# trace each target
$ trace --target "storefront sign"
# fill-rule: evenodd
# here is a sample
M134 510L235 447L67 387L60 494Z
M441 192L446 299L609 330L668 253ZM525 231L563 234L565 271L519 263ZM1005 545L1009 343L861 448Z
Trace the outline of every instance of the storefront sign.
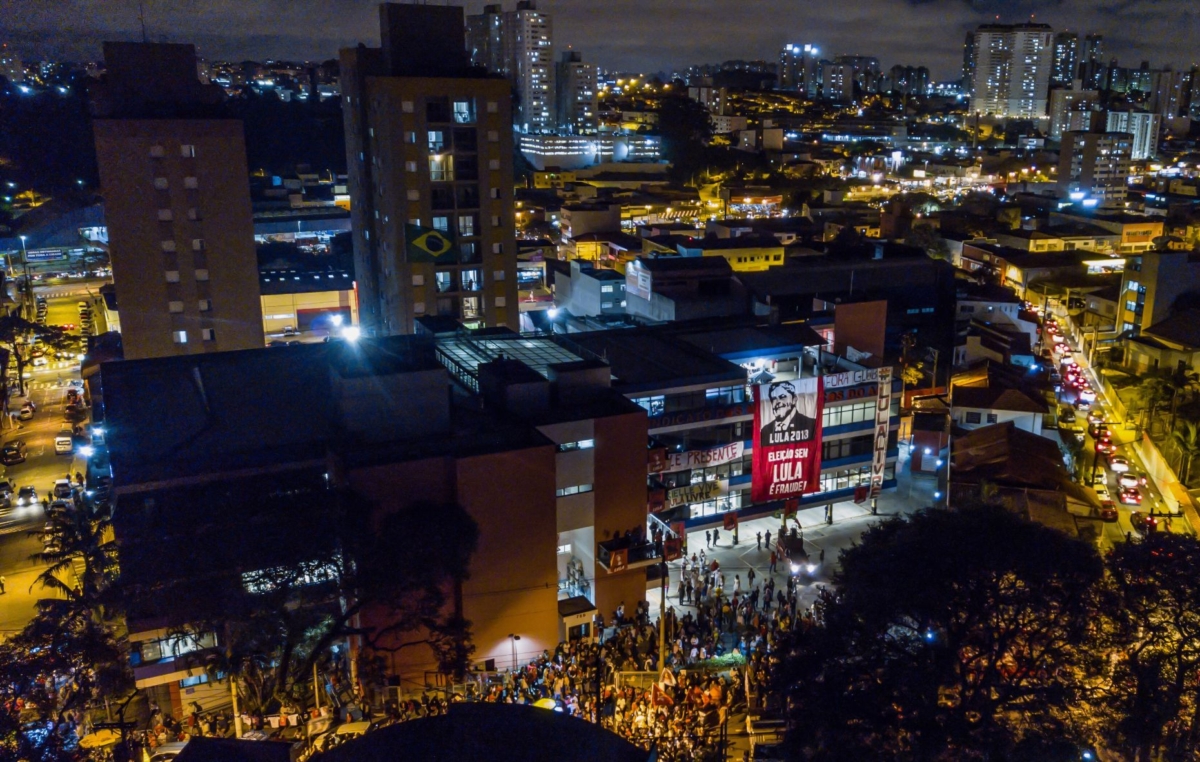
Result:
M835 403L856 400L867 400L875 398L878 393L877 384L864 385L837 389L826 389L824 396L825 403Z
M647 270L635 264L637 263L631 263L626 270L626 294L634 294L645 299L650 299L652 291L652 280L651 273Z
M890 426L891 402L891 367L878 369L879 379L875 416L873 460L870 480L871 488L870 494L873 498L878 496L881 491L884 479Z
M744 443L739 441L711 449L682 452L675 452L665 453L665 457L662 462L664 466L658 471L665 472L672 472L722 465L738 460L744 455ZM653 461L650 466L652 471L655 464Z
M748 403L744 403L718 408L705 408L688 411L675 412L658 416L650 416L648 423L651 430L689 424L717 421L733 417L753 415L753 406Z
M29 250L26 254L26 260L30 262L43 261L52 261L68 258L68 252L58 249L42 249L40 250ZM82 255L84 249L79 249L79 254Z
M721 480L713 480L705 481L670 490L667 495L667 507L671 508L698 503L727 494L729 482Z
M823 379L818 377L771 383L754 387L754 426L757 436L752 457L752 501L764 502L814 493L820 489L821 425L824 397Z
M825 389L831 389L879 382L881 369L866 369L864 370L849 371L825 375L822 379Z

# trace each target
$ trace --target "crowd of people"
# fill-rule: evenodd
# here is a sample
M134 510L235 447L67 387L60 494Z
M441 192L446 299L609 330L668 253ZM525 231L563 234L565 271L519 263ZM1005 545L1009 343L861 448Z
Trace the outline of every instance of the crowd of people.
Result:
M809 615L798 612L798 586L795 574L780 580L772 573L775 559L785 557L782 547L772 548L769 534L762 558L772 557L772 563L760 571L753 566L724 568L707 556L705 548L672 563L662 591L667 597L664 624L665 663L659 664L659 628L646 601L639 601L631 613L621 603L608 620L598 614L594 622L595 637L563 642L517 669L493 674L489 680L469 684L464 695L424 695L419 699L389 700L383 708L385 724L440 715L447 711L451 700L528 704L553 702L557 710L601 725L646 748L653 747L667 762L696 759L720 743L722 725L747 705L748 695L767 688L778 641L789 628L805 624ZM229 718L220 714L205 715L194 710L180 723L156 712L147 741L150 747L192 735L228 735Z

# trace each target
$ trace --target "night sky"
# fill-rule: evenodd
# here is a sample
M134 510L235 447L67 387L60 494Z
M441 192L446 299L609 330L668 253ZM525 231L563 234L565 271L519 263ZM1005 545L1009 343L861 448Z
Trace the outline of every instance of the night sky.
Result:
M844 53L877 56L885 69L896 63L929 66L937 80L958 76L963 32L998 15L1004 22L1019 22L1032 15L1056 28L1105 34L1108 57L1118 56L1123 66L1136 66L1146 58L1155 66L1200 64L1200 2L1196 0L825 0L540 0L539 7L554 14L556 43L560 51L570 45L601 66L630 71L652 71L735 58L775 60L783 42L813 43L830 56ZM145 0L147 31L151 41L194 42L209 60L284 58L317 60L336 57L337 48L361 42L378 45L377 3L372 0ZM100 42L107 39L139 40L137 0L6 0L0 35L28 59L98 59ZM479 12L483 2L466 2L467 13ZM504 1L507 10L516 0Z

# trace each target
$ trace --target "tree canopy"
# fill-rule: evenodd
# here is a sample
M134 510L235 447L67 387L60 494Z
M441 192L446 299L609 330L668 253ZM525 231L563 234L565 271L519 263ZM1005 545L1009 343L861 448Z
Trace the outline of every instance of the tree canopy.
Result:
M1092 619L1094 591L1102 576L1102 562L1089 546L999 508L980 505L953 512L930 511L885 523L868 531L858 546L846 551L833 582L838 592L827 592L816 605L816 624L799 629L787 645L779 682L791 708L788 743L796 760L852 759L937 760L1001 759L1030 750L1043 759L1056 758L1073 731L1065 711L1080 691L1088 660L1085 645Z

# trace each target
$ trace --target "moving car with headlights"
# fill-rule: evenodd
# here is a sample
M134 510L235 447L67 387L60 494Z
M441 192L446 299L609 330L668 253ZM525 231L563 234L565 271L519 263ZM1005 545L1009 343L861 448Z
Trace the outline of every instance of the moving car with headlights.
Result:
M38 495L36 489L32 486L20 487L17 498L17 507L26 507L33 506L38 504Z
M1130 465L1127 458L1119 456L1111 456L1108 460L1110 470L1118 474L1130 471Z
M1123 488L1136 488L1147 484L1147 477L1143 474L1137 473L1130 471L1126 471L1119 474L1117 480L1119 485Z
M1119 494L1119 499L1122 504L1129 505L1140 505L1142 501L1142 498L1139 490L1135 487L1122 489Z

